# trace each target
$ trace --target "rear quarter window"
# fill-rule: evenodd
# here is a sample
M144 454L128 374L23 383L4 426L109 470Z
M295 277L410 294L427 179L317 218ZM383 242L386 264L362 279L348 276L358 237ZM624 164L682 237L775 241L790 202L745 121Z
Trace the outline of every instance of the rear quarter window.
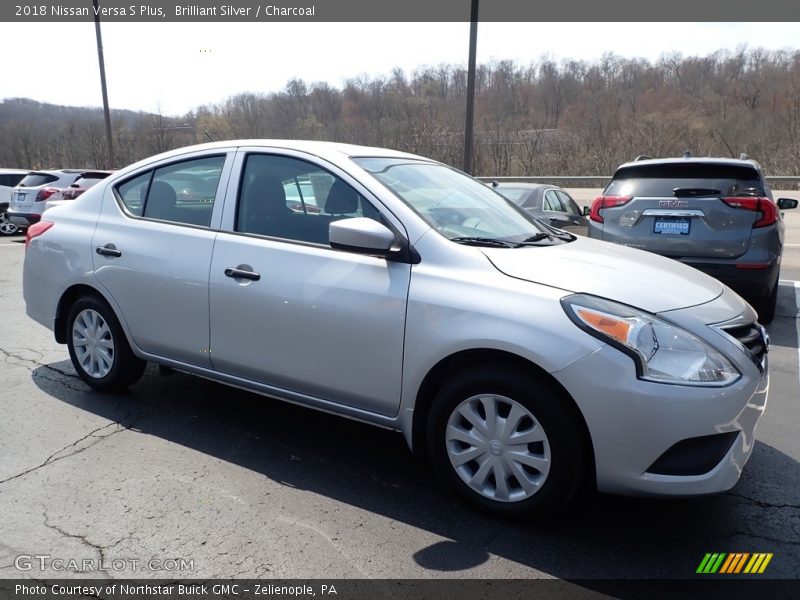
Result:
M691 163L679 164L637 165L618 170L605 191L605 195L634 196L672 197L675 189L704 189L719 190L718 196L765 195L764 184L755 168L736 165L715 165Z

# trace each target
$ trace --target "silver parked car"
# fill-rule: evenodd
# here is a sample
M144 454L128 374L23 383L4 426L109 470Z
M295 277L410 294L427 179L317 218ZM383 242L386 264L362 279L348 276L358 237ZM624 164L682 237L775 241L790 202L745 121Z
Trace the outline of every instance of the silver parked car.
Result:
M746 298L756 309L761 323L770 323L775 313L785 226L780 211L797 207L797 200L783 197L776 202L759 166L755 161L743 159L695 158L688 155L683 158L637 160L620 166L601 196L592 203L588 236L657 253L680 261L717 278Z
M67 205L55 207L27 231L23 292L29 316L54 331L56 340L67 345L76 371L89 386L106 392L134 384L149 361L277 398L402 431L411 447L426 452L442 477L475 505L503 514L545 514L563 505L586 481L607 492L666 495L708 494L733 487L753 449L755 425L764 411L768 389L767 338L749 305L724 285L694 269L656 255L549 229L478 181L440 163L396 151L320 142L247 140L195 146L152 157L113 174ZM190 173L202 173L209 196L183 200L171 183Z

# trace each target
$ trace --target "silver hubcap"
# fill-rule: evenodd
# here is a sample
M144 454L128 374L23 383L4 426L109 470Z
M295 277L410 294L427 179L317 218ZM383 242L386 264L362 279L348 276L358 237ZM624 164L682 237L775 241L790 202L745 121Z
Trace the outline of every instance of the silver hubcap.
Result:
M551 464L550 447L548 439L543 429L531 412L519 403L507 397L490 394L483 394L469 398L457 406L451 415L446 428L446 446L449 459L460 478L472 489L483 496L492 500L506 502L518 502L528 498L540 490L547 478Z
M14 233L18 230L18 226L9 221L5 212L0 213L0 233L6 235L10 235Z
M85 309L78 314L73 324L72 333L73 345L78 362L85 373L94 378L100 379L108 375L113 365L115 353L114 341L108 324L98 312L92 309Z

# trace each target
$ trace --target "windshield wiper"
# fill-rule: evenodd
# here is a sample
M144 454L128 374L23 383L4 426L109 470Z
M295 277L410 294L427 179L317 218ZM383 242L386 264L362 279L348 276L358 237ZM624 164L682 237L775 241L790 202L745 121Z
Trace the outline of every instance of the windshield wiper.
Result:
M517 245L500 239L481 237L470 237L466 236L464 237L460 237L450 238L451 241L468 245L511 248Z
M542 232L533 235L518 243L514 244L514 247L520 247L532 245L552 245L555 237L563 238L555 233L550 233ZM547 240L547 243L541 243Z
M553 232L553 236L559 239L567 241L573 241L578 238L569 232L563 231Z

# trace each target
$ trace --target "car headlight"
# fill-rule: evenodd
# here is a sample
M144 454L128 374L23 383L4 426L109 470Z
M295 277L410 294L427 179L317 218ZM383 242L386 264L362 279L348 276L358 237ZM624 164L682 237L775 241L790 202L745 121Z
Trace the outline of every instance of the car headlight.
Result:
M611 301L583 294L577 294L562 298L561 303L569 318L578 326L588 333L630 355L635 361L638 378L653 382L701 386L724 386L736 381L741 375L728 359L709 344L692 334L651 314Z

